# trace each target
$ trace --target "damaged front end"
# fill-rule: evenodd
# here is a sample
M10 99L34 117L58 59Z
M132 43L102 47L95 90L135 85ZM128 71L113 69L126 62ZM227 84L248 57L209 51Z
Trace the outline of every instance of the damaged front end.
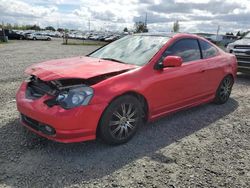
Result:
M122 73L127 71L121 71L97 76L87 79L80 79L76 78L66 79L62 79L50 81L44 81L37 77L33 75L26 80L27 84L26 94L26 98L34 100L39 99L45 95L49 95L49 99L45 100L44 102L47 106L52 107L56 105L60 105L63 109L70 109L79 106L84 106L88 105L90 101L94 94L94 90L91 86L96 84L111 77L115 76Z
M92 88L88 86L84 83L84 80L78 79L61 80L51 81L44 81L34 76L31 76L27 81L26 98L34 100L38 99L44 96L44 95L48 95L49 99L45 100L44 102L47 106L51 107L55 105L59 105L63 108L65 109L69 109L83 105L83 106L88 105L92 97L94 92Z

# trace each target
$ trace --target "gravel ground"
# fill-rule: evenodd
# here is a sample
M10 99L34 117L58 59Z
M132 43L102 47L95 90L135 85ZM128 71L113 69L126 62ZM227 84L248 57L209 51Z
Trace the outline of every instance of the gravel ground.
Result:
M60 144L39 137L20 126L15 105L15 93L24 77L23 72L28 65L46 60L87 54L97 47L91 46L67 46L61 45L62 40L54 40L49 42L37 41L16 41L0 46L0 180L0 187L134 187L250 187L250 76L239 74L230 99L226 104L220 106L212 104L208 104L177 113L141 127L137 135L127 144L115 147L106 145L98 141L73 144Z

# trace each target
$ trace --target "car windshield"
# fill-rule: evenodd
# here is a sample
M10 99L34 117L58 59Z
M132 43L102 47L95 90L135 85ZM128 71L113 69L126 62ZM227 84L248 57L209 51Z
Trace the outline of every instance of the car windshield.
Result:
M250 32L243 37L249 39L250 39Z
M120 62L118 63L132 64L136 65L141 66L149 62L150 60L159 50L169 39L169 37L157 36L153 36L133 35L129 35L107 45L103 47L88 56L92 57L110 60Z

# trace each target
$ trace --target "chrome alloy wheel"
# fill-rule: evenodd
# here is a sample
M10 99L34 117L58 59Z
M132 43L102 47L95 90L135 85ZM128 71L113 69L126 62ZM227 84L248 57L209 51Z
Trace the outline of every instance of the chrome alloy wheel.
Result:
M223 81L221 86L220 88L219 95L223 101L226 101L229 97L231 93L232 87L233 86L232 79L230 77L226 77Z
M115 138L120 140L125 139L132 133L134 128L136 127L136 123L138 120L138 114L137 110L132 103L126 104L127 103L122 103L116 110L112 115L111 120L109 123L110 131L111 135Z

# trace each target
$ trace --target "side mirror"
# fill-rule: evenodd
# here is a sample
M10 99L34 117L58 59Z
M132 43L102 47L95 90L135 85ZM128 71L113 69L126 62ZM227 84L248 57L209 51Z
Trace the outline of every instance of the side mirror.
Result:
M183 59L181 57L177 56L167 56L163 61L163 68L168 67L180 67L182 65L183 61Z

